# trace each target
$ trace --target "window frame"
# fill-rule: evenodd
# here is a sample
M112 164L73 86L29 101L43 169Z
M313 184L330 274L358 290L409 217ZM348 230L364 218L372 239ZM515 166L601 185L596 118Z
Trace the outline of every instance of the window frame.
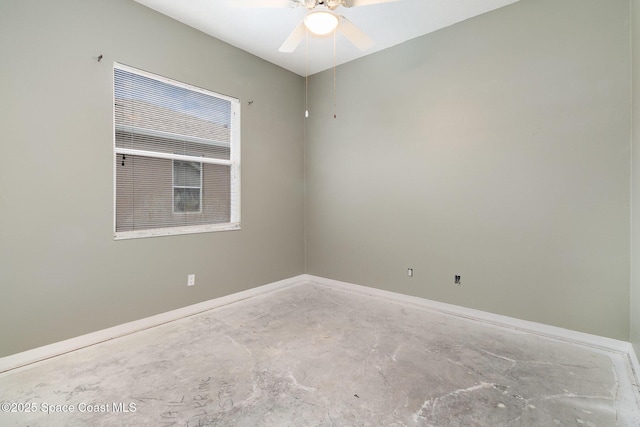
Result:
M121 240L176 235L241 230L241 181L240 177L241 129L241 104L239 99L195 86L123 64L114 61L113 66L113 77L117 69L147 77L165 83L219 98L230 102L230 147L229 160L169 153L117 147L116 135L120 126L116 123L115 106L116 99L115 78L112 78L113 138L113 236L114 240ZM225 223L216 223L120 231L116 231L117 219L117 173L118 157L123 155L128 156L141 156L161 159L172 160L172 190L172 213L174 209L173 160L201 163L201 181L200 192L201 196L200 211L202 211L205 196L203 185L204 164L214 164L230 166L230 221ZM134 128L149 135L165 136L166 132L150 129ZM175 215L196 214L198 212L174 212ZM190 139L198 139L193 137L186 137Z

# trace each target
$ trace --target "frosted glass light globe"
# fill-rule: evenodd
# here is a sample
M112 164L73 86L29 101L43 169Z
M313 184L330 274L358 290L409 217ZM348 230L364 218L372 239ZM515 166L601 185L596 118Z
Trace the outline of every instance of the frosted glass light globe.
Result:
M337 27L338 23L338 17L333 13L326 11L315 11L317 12L312 12L306 15L304 19L305 26L313 33L317 35L325 35L330 33Z

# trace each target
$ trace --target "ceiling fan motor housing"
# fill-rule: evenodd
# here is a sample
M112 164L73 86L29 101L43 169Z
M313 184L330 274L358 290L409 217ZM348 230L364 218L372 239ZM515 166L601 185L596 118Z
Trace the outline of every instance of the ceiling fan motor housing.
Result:
M316 7L321 5L326 7L330 10L333 10L340 6L350 7L345 0L299 0L299 4L300 4L310 10Z

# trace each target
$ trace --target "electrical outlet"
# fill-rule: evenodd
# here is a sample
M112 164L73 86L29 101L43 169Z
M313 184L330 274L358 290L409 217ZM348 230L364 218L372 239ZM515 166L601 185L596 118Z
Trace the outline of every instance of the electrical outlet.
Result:
M407 271L407 276L409 277L413 277L413 268L408 268Z
M459 275L455 275L454 278L454 283L460 285L461 285L461 276Z
M194 286L195 284L195 274L190 274L188 275L187 286Z

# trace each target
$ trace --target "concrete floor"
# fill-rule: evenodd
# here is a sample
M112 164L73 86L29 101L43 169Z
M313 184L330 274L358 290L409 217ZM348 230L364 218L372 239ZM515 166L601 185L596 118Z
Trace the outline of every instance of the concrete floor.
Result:
M630 368L624 355L554 340L407 305L310 284L304 284L269 293L10 372L0 377L0 403L28 403L31 413L0 412L0 425L47 426L365 426L620 426L640 425L637 392L629 375Z

